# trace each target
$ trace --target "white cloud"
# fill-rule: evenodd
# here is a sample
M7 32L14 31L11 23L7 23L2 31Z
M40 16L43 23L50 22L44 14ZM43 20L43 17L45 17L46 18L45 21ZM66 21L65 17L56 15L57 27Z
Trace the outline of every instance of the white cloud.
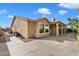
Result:
M8 15L9 18L15 17L12 15Z
M63 15L67 13L69 11L64 10L60 10L57 12L61 15Z
M50 14L51 14L50 9L44 8L39 8L36 13L43 14L47 14L45 15Z
M73 9L79 8L79 3L60 3L59 6L61 7Z
M0 15L3 14L7 13L7 10L5 9L0 9Z

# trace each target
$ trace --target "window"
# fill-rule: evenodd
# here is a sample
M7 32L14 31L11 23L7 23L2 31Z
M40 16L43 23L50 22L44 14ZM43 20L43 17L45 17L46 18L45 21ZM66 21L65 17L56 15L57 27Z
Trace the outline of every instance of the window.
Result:
M48 24L46 24L44 25L48 27Z
M48 32L49 30L49 25L47 24L45 24L45 32Z
M39 32L41 33L45 33L49 32L49 25L47 24L40 24L40 28Z
M49 30L50 29L45 29L45 32L48 32Z
M44 31L44 24L40 24L40 33L43 33Z

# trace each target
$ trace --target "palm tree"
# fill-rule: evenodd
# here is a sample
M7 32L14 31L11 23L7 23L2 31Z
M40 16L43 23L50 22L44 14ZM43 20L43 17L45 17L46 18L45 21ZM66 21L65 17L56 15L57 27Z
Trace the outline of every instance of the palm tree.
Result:
M68 18L69 23L67 24L70 25L73 30L75 26L76 28L79 27L79 22L78 18Z

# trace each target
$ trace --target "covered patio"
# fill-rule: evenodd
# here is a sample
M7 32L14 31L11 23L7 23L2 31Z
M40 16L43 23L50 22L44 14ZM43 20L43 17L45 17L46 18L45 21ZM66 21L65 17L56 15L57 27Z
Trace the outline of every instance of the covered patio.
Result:
M60 22L51 22L50 25L50 34L53 35L57 36L62 35L66 33L66 28L64 24Z

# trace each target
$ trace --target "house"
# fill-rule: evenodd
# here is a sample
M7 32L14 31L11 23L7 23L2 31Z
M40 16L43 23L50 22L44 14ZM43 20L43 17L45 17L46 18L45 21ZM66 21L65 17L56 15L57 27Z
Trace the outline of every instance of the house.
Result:
M22 17L16 16L14 16L13 21L11 25L12 30L15 31L19 32L23 37L28 38L34 38L32 37L38 38L47 36L52 35L59 36L59 34L64 34L66 32L65 28L65 24L64 24L60 22L51 22L46 18L42 18L34 20Z

